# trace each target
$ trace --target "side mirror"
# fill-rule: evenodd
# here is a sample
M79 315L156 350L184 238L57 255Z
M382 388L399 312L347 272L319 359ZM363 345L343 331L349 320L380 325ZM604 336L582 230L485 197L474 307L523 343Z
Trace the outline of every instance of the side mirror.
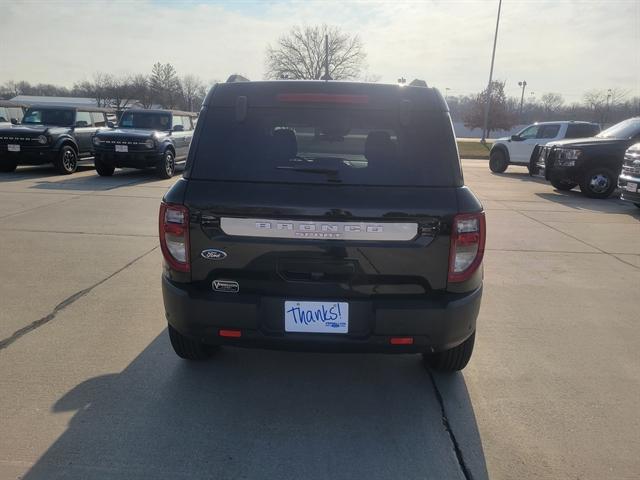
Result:
M88 126L88 123L85 121L77 121L75 125L78 128L83 128Z
M111 128L115 128L115 126L114 122L108 121L107 123L107 127Z
M10 120L11 124L16 125L18 125L19 122L18 121L16 118L11 118Z
M176 132L180 132L184 131L184 126L182 125L177 125L173 127L172 131Z
M515 134L511 136L511 140L514 141L521 141L522 139L519 135Z

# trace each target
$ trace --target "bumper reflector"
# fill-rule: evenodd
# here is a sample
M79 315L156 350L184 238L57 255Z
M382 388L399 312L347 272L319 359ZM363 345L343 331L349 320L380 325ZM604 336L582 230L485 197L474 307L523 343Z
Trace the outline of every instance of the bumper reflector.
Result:
M237 338L242 336L241 330L228 330L223 329L219 330L219 336L224 337L226 337Z
M413 337L393 337L391 338L390 339L390 344L395 345L411 345L415 342Z

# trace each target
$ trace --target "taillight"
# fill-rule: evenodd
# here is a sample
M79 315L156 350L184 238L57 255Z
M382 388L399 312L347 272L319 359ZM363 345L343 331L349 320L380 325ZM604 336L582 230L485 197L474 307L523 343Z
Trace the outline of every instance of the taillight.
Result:
M449 282L462 282L468 280L477 269L482 262L484 251L486 235L486 228L484 212L470 214L463 214L455 216L453 220L451 235L451 242L448 278Z
M343 104L367 104L369 100L368 96L364 95L338 94L312 93L284 93L276 95L279 102L296 103L320 103Z
M189 212L186 206L179 205L167 204L163 202L160 207L159 222L159 230L161 250L166 261L173 269L183 272L190 272L189 244Z

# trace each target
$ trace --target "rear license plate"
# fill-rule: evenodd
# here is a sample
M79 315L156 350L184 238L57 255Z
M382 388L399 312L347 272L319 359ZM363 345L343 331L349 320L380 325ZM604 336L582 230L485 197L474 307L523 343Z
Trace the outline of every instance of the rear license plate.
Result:
M8 151L13 152L20 152L20 145L16 144L8 144L7 147L8 147Z
M128 146L126 145L115 145L115 151L121 153L128 153Z
M636 192L638 188L638 183L628 182L625 187L627 191L632 192Z
M285 301L284 311L285 319L285 332L322 333L348 333L348 302L316 302L294 301Z

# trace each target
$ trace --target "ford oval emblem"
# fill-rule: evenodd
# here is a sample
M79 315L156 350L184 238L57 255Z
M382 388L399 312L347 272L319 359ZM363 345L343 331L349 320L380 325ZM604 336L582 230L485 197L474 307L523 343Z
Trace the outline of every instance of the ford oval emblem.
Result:
M206 249L201 252L201 256L205 259L212 260L221 260L227 257L227 256L226 252L216 249Z

